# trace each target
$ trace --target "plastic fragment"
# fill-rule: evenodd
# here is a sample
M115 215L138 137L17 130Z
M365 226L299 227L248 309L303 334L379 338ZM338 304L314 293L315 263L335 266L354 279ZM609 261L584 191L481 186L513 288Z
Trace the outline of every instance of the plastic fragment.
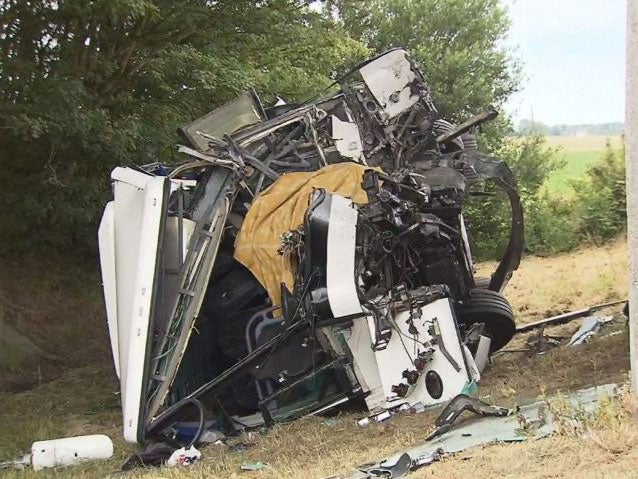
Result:
M260 462L250 463L246 463L246 462L241 465L241 470L246 471L257 471L262 470L268 467L268 465L259 461Z
M169 466L189 466L198 462L201 458L201 452L193 446L187 449L183 447L174 451L168 459L166 464Z
M460 394L464 394L470 396L474 395L478 390L478 386L476 382L472 380L472 381L467 382L465 386L463 388Z

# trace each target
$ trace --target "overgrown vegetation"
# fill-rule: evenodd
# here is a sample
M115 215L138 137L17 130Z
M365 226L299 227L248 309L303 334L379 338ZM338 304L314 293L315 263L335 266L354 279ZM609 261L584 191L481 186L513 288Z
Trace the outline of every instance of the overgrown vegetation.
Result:
M433 0L402 2L396 0L315 2L304 0L190 0L179 2L164 0L35 0L9 0L0 4L0 183L0 202L5 206L0 221L1 251L31 250L35 245L94 252L98 216L109 194L108 174L115 165L174 161L175 129L254 86L267 105L278 95L292 102L305 100L331 83L340 73L371 54L400 44L410 48L426 73L443 113L456 112L463 118L492 104L501 105L517 84L517 67L499 42L509 27L505 11L496 0L438 2Z
M363 430L355 423L361 416L359 411L343 412L329 423L316 416L273 427L267 434L258 436L257 443L240 453L215 445L203 448L203 462L193 468L140 470L135 474L151 477L239 477L241 463L261 461L270 464L269 469L261 472L260 477L325 477L350 470L353 466L375 460L423 442L432 430L437 412L399 415L384 423ZM55 477L104 477L119 469L134 449L121 438L121 416L116 391L119 386L106 357L99 362L61 372L61 377L28 391L14 394L0 389L0 460L13 458L34 440L92 433L106 433L115 441L115 455L112 459L56 470ZM497 405L510 406L535 400L540 393L547 396L593 385L625 380L628 367L628 341L624 320L620 316L587 345L558 348L543 355L515 353L498 355L484 376L479 391L479 397ZM544 317L547 307L578 308L609 298L627 297L626 243L618 241L606 248L591 248L556 258L528 258L508 287L508 293L521 324ZM594 423L589 433L621 433L625 425L631 428L632 442L623 444L624 435L610 442L585 442L567 434L543 440L473 449L422 470L424 477L465 477L479 469L496 477L534 477L546 475L572 477L573 461L564 461L568 455L584 468L579 451L615 446L627 451L638 444L636 422L616 420L613 414L610 422ZM635 477L635 457L617 451L604 463L596 456L597 467L624 461L631 472L623 477ZM550 329L549 334L569 337L580 325L576 322ZM43 477L29 470L7 473L9 477ZM512 458L526 457L527 465L512 464Z
M507 12L497 0L460 1L336 0L321 2L305 0L189 0L181 3L164 0L35 0L10 0L0 4L0 183L0 201L5 207L0 218L1 254L41 247L95 253L95 235L100 212L109 194L108 174L115 165L178 161L174 148L177 127L254 87L267 105L278 95L294 103L311 97L360 60L398 45L408 48L422 68L443 116L459 121L490 106L500 107L519 84L520 67L501 43L509 28ZM601 241L616 235L624 226L624 191L622 159L610 150L602 164L591 167L583 180L574 184L575 198L566 201L546 194L541 186L561 163L537 134L513 143L503 140L514 132L507 117L485 127L480 139L484 148L509 163L517 175L526 212L527 251L536 254L550 254L568 250L584 241ZM468 211L479 258L495 257L504 249L509 221L506 204L489 184L482 195Z
M548 178L564 165L556 148L548 147L542 135L535 134L506 144L496 153L509 164L516 175L525 214L525 246L528 253L538 255L550 255L570 251L581 244L600 244L615 237L626 228L626 202L624 148L617 150L608 142L604 154L589 166L582 177L570 182L574 192L572 196L558 195L544 187ZM474 227L474 240L477 256L481 259L497 258L507 246L509 223L509 210L506 199L491 186L487 185L484 196L474 197L467 212L469 221Z

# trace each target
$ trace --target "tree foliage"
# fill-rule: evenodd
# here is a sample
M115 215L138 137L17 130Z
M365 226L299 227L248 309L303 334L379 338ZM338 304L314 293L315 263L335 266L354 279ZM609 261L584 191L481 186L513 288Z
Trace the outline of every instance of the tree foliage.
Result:
M253 86L268 99L276 93L297 101L331 82L335 66L365 57L367 51L360 43L349 38L334 21L297 0L218 0L190 0L178 2L167 0L11 0L1 4L0 125L2 132L0 151L2 202L6 208L0 224L4 245L30 245L36 242L65 246L91 247L99 214L108 194L108 174L115 165L171 161L177 127L229 100Z
M331 83L338 74L371 54L399 45L408 48L422 68L443 115L460 120L491 105L499 106L517 86L517 67L500 43L508 28L507 14L496 0L373 0L364 2L352 0L317 2L300 0L7 0L0 4L0 132L0 200L5 207L0 223L2 251L39 244L93 251L95 234L100 212L109 194L108 176L113 166L174 160L175 129L254 86L267 104L277 94L291 101L304 100ZM508 122L487 129L485 144L494 149Z

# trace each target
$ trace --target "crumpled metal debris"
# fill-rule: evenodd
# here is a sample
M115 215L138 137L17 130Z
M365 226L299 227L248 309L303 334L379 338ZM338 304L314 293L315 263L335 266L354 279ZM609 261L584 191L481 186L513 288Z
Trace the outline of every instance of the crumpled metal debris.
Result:
M371 476L368 471L375 470L381 470L385 464L397 464L404 455L415 458L439 457L443 454L453 454L469 448L481 445L500 442L519 442L530 438L542 438L556 432L554 418L547 401L538 401L521 407L517 413L502 417L487 417L473 418L421 445L386 458L378 463L359 467L357 471L350 475L347 479L363 479ZM586 413L595 412L601 397L614 397L617 393L617 384L608 384L577 391L569 394L565 397L573 406ZM430 464L426 461L423 465Z
M258 461L259 462L252 463L248 463L246 462L241 465L241 470L244 471L257 471L262 470L268 468L268 464Z
M504 417L511 414L513 410L506 408L490 405L480 399L474 398L464 394L459 394L447 404L435 422L437 429L429 436L427 440L433 439L452 429L453 425L459 417L465 411L470 411L480 416L487 417Z
M444 453L442 449L436 449L430 453L412 458L408 453L402 454L394 463L387 461L383 461L377 465L369 466L371 467L360 466L359 471L366 475L360 477L381 477L385 479L394 479L404 477L410 472L439 460Z
M572 346L586 343L595 335L599 332L603 325L607 324L613 320L613 316L598 317L596 316L591 316L584 318L580 327L573 335L568 343L568 345Z

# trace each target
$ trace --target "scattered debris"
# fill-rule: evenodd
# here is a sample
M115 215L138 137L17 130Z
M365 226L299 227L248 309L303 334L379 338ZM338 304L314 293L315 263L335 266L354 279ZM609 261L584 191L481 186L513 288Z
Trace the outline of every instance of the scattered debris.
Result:
M402 454L392 466L387 463L390 461L382 461L379 465L375 465L370 467L361 466L357 469L366 476L362 476L356 475L351 477L358 477L368 477L396 478L405 477L409 472L430 464L441 459L443 453L443 449L438 449L430 453L413 458L407 453Z
M201 452L194 447L195 446L191 446L187 449L183 447L174 451L165 463L169 466L189 466L198 462L201 458Z
M427 408L420 402L417 402L417 403L411 406L409 410L410 413L419 414L425 412Z
M403 453L393 464L388 464L387 461L383 461L377 466L372 467L368 469L362 469L362 471L376 477L385 477L396 478L405 476L410 470L412 459L407 453Z
M530 351L540 355L544 354L550 350L561 346L562 342L565 338L558 336L546 334L544 326L540 328L526 340L527 351Z
M568 345L579 345L587 342L595 335L599 332L603 325L607 324L613 320L613 316L598 317L594 316L590 316L583 319L581 326L578 331L575 332L568 343Z
M405 411L410 411L414 407L424 407L422 403L418 402L413 406L411 406L406 403L401 404L390 409L383 410L374 414L372 414L357 421L357 424L361 427L365 427L369 426L373 422L380 423L385 421L389 419L394 415L400 412Z
M323 422L324 425L331 427L337 424L338 421L337 418L326 418Z
M244 471L257 471L265 469L269 467L268 464L260 462L250 463L246 463L246 462L241 465L241 470Z
M162 443L153 443L148 445L144 451L132 454L126 462L121 467L122 471L127 471L142 467L158 467L164 465L175 451L175 448Z
M54 467L74 465L85 461L109 459L113 454L113 443L108 436L100 434L70 437L43 441L37 441L32 444L30 453L25 455L19 459L12 461L0 463L0 469L13 468L22 469L31 465L35 471Z
M241 443L231 444L227 444L228 449L233 452L243 452L247 450L248 446L244 443L239 442Z
M586 342L599 332L603 326L613 321L613 316L590 316L590 312L610 307L623 303L625 301L613 301L615 302L606 303L544 319L536 322L523 325L517 328L517 333L536 331L525 339L526 348L500 350L495 354L514 353L533 353L541 355L552 349L566 345L572 346L582 344ZM567 337L547 334L544 332L546 327L554 326L566 323L580 318L584 318L580 327L567 342ZM612 336L617 333L611 333Z
M258 432L254 431L248 431L244 433L242 437L243 441L246 445L254 445L258 443L260 439L260 435Z
M518 442L523 441L531 437L538 438L546 437L555 431L555 427L553 415L546 401L539 401L528 405L521 406L515 414L502 415L469 419L439 435L435 436L422 445L389 457L376 464L357 467L358 471L347 477L351 479L363 479L369 470L380 470L384 464L397 464L401 458L407 456L411 458L430 457L439 457L443 454L453 454L474 446L498 442ZM609 384L578 391L567 395L566 399L575 407L584 412L593 413L598 406L600 399L606 397L614 397L617 393L617 385Z
M627 302L627 300L619 300L601 304L578 310L557 315L538 321L519 326L515 329L517 334L531 331L535 329L563 324L582 317L589 316L593 313L602 309L615 306Z

